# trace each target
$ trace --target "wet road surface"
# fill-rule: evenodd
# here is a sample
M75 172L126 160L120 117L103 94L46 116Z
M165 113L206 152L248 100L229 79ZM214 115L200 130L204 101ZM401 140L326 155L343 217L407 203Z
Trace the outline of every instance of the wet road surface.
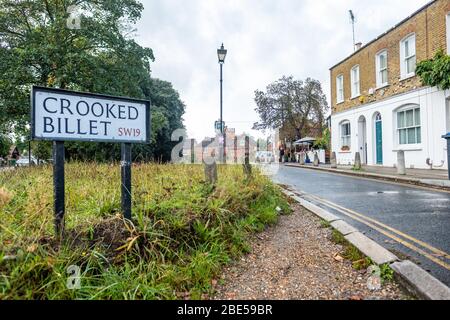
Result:
M448 286L450 285L450 193L436 191L417 187L359 178L307 169L281 166L273 178L277 182L289 186L308 200L328 210L347 222L403 259L408 258L422 267Z

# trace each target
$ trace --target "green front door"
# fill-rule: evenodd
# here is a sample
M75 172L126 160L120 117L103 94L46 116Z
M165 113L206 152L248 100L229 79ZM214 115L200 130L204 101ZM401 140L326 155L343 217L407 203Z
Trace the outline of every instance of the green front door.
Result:
M383 158L382 139L382 121L380 120L378 120L375 122L376 126L376 160L377 164L383 164Z

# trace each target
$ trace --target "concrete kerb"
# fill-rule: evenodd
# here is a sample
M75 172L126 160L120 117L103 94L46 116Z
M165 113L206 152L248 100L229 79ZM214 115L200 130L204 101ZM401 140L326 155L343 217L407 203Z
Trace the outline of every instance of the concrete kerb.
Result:
M313 167L304 165L286 164L284 166L306 169L315 170L358 177L367 178L385 181L389 181L394 182L407 184L414 185L440 190L450 191L450 183L445 180L421 179L409 177L401 177L390 175L383 175L374 173L357 171L353 171L338 169L329 168Z
M371 239L359 232L355 232L345 236L345 239L355 246L357 248L365 255L371 259L372 261L378 265L382 265L388 263L392 263L399 260L397 256L396 256L386 249Z
M444 284L424 270L415 264L408 260L400 261L398 257L371 239L364 235L355 228L336 216L304 199L297 196L293 192L283 189L283 193L295 200L301 205L319 217L329 222L333 228L342 234L344 238L360 250L364 254L377 264L380 265L388 263L394 271L395 277L402 286L409 292L419 298L430 300L450 300L450 289Z
M346 236L353 233L358 232L358 230L344 221L342 220L338 220L331 223L331 226L338 231L343 235Z
M423 299L434 300L450 300L450 289L444 284L432 276L427 272L415 264L408 260L392 263L391 268L395 271L395 275L398 281L412 294Z

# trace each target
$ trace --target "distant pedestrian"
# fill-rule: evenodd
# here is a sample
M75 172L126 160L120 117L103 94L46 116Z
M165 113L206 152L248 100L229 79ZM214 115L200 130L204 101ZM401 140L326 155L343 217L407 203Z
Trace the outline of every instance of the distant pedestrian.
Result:
M283 147L281 146L279 150L280 157L279 158L279 162L282 163L283 161L285 152Z

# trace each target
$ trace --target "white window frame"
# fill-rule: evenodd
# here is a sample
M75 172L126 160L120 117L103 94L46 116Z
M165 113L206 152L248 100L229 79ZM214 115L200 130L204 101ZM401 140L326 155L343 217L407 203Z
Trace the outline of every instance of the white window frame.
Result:
M422 128L421 124L422 124L421 120L422 118L421 113L421 109L419 105L408 105L395 110L395 123L397 138L397 145L399 146L416 145L420 145L422 142ZM412 125L407 126L406 121L406 112L411 111L411 109L413 113ZM409 141L408 131L413 129L415 130L414 135L414 141ZM405 123L401 126L399 126L399 116L400 112L404 114L404 119ZM405 143L402 143L401 138L401 133L403 130L405 133ZM419 118L418 125L416 122L416 110L419 110ZM417 139L420 134L420 141ZM417 131L419 131L419 135L418 136Z
M417 63L416 50L416 37L415 33L413 33L401 40L400 45L400 61L401 79L405 79L411 77L415 75L415 69L414 67L414 71L408 73L407 68L408 60L414 58L415 61L415 65ZM407 56L406 55L406 48L405 44L408 42L410 50L414 50Z
M351 97L352 99L360 96L360 66L358 65L354 65L356 66L353 66L350 72L351 86Z
M450 54L450 12L448 12L446 16L446 30L447 48L447 53Z
M388 73L388 53L386 49L384 49L376 54L375 65L376 63L376 80L377 88L380 88L388 85L389 84ZM386 64L385 68L383 68L382 70L380 61L381 56L385 56ZM386 71L386 82L383 82L382 72Z
M339 123L340 133L340 144L341 150L344 146L348 146L350 150L351 148L351 124L349 120L345 120ZM344 135L344 132L343 127L346 125L348 125L348 134Z
M345 98L344 97L344 78L342 74L341 74L336 77L336 103L339 103L337 104L344 102Z

